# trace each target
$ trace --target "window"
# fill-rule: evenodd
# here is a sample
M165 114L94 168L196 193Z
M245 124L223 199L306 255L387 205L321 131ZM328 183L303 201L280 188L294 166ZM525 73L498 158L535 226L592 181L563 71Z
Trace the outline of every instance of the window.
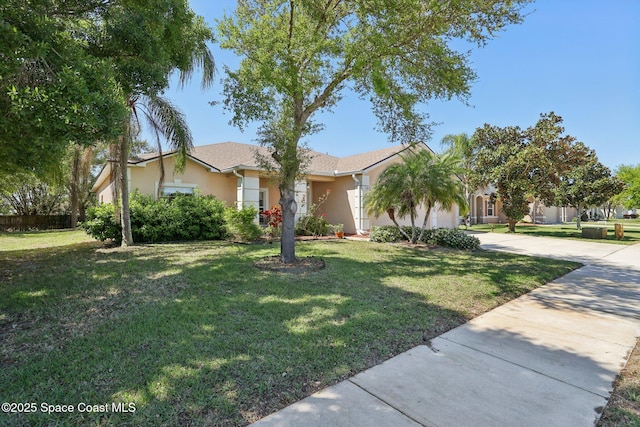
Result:
M178 194L189 195L194 195L195 185L177 185L169 183L162 186L162 196L167 198L172 199Z
M258 209L260 214L265 211L269 209L268 202L268 193L266 189L260 189L259 192L259 200ZM268 225L268 221L266 217L262 215L259 215L259 223L264 226Z
M487 216L494 216L494 210L495 206L493 202L488 201L487 204Z

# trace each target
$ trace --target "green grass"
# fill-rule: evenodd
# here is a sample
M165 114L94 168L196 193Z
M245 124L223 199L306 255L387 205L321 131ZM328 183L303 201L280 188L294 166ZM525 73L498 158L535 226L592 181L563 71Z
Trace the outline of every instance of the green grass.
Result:
M575 263L480 251L475 253L446 250L418 250L406 246L340 240L297 243L298 256L323 257L326 269L301 275L260 271L252 265L256 260L279 253L277 245L238 245L216 242L147 245L127 249L107 248L96 242L82 242L42 250L45 241L55 235L54 242L81 237L73 233L40 233L29 242L38 249L7 250L9 244L0 248L0 385L0 401L58 404L135 403L136 413L0 414L0 425L244 425L428 340L470 319L579 266ZM2 236L2 242L23 238Z
M620 221L604 223L583 223L583 228L592 227L608 227L607 239L583 239L581 236L581 231L576 229L576 223L568 223L560 225L532 225L528 224L516 225L516 233L531 235L548 237L567 238L577 240L587 240L591 242L616 243L619 244L634 244L640 242L640 225L636 223L628 223L622 220ZM470 230L479 231L503 233L509 232L507 224L478 224L470 227ZM624 239L620 240L616 240L614 234L615 222L624 224Z
M52 248L66 246L74 244L93 241L93 239L81 230L70 231L66 230L61 231L56 230L52 231L13 232L0 232L0 252L44 248Z
M630 355L626 366L616 380L614 386L614 390L604 411L596 427L616 427L621 426L640 427L640 340Z

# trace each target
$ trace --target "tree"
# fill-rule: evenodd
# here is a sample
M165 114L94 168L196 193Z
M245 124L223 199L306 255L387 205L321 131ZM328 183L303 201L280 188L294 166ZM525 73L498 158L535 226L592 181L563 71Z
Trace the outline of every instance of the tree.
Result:
M624 184L611 174L610 170L599 162L594 150L589 150L584 162L576 165L564 175L555 190L556 195L555 200L556 204L563 206L573 206L578 210L577 221L577 229L581 229L581 213L583 208L591 206L598 206L605 203L614 196L622 191Z
M122 120L125 113L120 87L115 80L112 64L107 60L90 54L87 41L94 28L95 18L102 13L106 2L95 0L83 0L26 2L19 0L7 0L0 4L0 111L0 151L2 155L0 173L32 172L41 177L57 167L65 155L68 147L74 143L86 146L101 138L115 137L117 130L114 124Z
M471 189L474 172L474 167L473 163L475 154L475 145L472 138L465 133L456 135L452 134L444 136L440 144L446 147L460 160L460 171L458 174L464 188L465 199L468 207L471 205ZM470 215L465 215L465 223L466 227L470 227Z
M381 130L387 133L392 142L412 143L428 139L430 129L423 119L427 117L417 111L417 105L431 98L468 97L470 82L476 77L467 62L467 56L452 49L447 43L453 39L462 39L482 45L508 24L522 22L521 9L526 0L465 0L445 3L416 0L400 0L388 2L325 0L247 0L238 2L234 16L224 16L218 27L220 45L235 52L242 60L237 70L225 69L227 75L224 86L225 107L233 112L232 123L242 129L250 122L262 123L259 129L260 143L269 149L271 156L267 163L277 176L283 218L281 258L284 263L295 262L294 219L297 208L294 195L295 180L303 174L306 161L303 138L322 129L313 119L316 112L329 110L339 102L347 87L371 102Z
M101 30L91 44L92 52L113 62L116 80L122 88L122 101L129 114L121 121L119 137L113 151L116 160L121 202L122 246L133 245L129 212L129 202L127 168L131 143L135 138L140 125L139 116L143 115L152 130L157 136L158 151L162 154L161 137L166 139L176 154L176 168L180 171L184 166L187 154L192 146L192 140L184 115L162 96L162 91L168 87L171 74L178 70L181 84L188 82L195 70L200 67L203 71L202 80L203 89L212 82L215 68L213 57L206 43L214 38L212 32L201 18L192 12L186 0L152 0L145 2L119 2L108 5L102 17ZM160 177L164 176L163 166Z
M562 118L552 113L542 114L536 125L523 130L517 126L502 128L486 124L475 132L473 138L477 147L474 162L477 175L473 181L475 186L493 184L496 188L498 197L502 202L502 211L508 217L509 232L515 232L515 224L529 212L529 201L531 197L549 201L555 198L554 189L564 174L581 159L581 147L572 136L563 135Z
M75 229L79 218L82 220L84 217L85 208L89 200L92 181L91 169L94 153L94 149L92 146L84 147L76 144L70 148L70 166L69 179L67 184L67 188L69 195L69 207L71 219L71 227Z
M367 194L366 203L368 213L377 216L386 212L400 232L409 241L414 244L423 238L429 217L434 207L439 204L442 209L451 209L456 203L464 211L466 207L466 201L463 195L460 181L455 175L458 169L459 160L451 152L438 156L427 150L409 151L409 153L402 156L402 162L391 165L382 172L375 184ZM408 215L410 219L412 232L410 236L400 227L396 219L396 215L402 218ZM422 223L422 228L418 230L417 223L420 206L426 210Z
M625 188L619 193L619 200L626 209L631 209L640 207L640 164L634 166L630 165L620 165L617 169L615 175L625 184Z
M57 183L55 179L42 179L30 172L19 172L3 178L0 182L0 197L6 205L10 206L12 211L17 215L50 215L64 213L66 206L66 192L64 186Z

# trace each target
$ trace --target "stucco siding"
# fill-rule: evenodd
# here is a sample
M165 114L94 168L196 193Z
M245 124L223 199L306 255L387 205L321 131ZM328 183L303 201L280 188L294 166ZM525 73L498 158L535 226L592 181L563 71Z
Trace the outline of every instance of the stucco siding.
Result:
M164 159L165 176L164 183L168 185L175 182L180 182L181 184L196 185L200 193L204 195L213 195L218 199L223 201L230 206L234 204L236 200L236 177L231 174L223 174L209 171L204 167L197 163L191 160L187 160L187 164L183 173L179 173L174 170L175 161L172 157ZM156 186L159 181L160 173L157 161L147 163L146 167L130 167L130 174L132 186L132 190L136 189L144 194L154 195L156 191Z
M311 186L311 197L310 204L317 204L319 198L329 190L331 191L325 202L316 210L316 215L326 214L326 220L331 224L343 224L345 233L356 233L356 227L353 211L354 205L355 181L349 176L335 178L337 179L331 182L313 182Z
M113 184L108 181L110 180L105 180L96 191L97 199L99 203L113 203Z

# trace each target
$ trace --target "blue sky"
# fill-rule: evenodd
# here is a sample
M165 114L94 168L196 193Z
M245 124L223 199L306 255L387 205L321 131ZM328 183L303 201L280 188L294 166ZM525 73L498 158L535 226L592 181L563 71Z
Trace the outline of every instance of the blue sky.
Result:
M530 13L522 24L509 27L483 48L474 48L469 59L479 78L473 83L468 106L456 99L447 102L433 101L421 107L437 125L433 129L433 138L426 143L436 150L440 150L440 141L446 134L471 133L485 123L498 126L518 125L524 128L535 124L541 113L553 111L563 117L566 132L596 150L601 162L613 169L622 164L640 164L640 0L539 0L525 9ZM211 106L209 101L222 101L220 80L223 76L223 65L236 66L239 60L230 53L212 45L218 71L215 85L203 93L197 77L183 90L173 85L165 94L185 113L197 146L226 141L256 143L255 127L248 129L243 133L229 124L230 114L219 105ZM376 122L368 103L348 94L332 112L315 117L325 125L325 130L306 139L312 149L338 156L346 156L389 146L387 136L375 130ZM235 0L191 0L191 7L211 25L226 11L233 12Z

